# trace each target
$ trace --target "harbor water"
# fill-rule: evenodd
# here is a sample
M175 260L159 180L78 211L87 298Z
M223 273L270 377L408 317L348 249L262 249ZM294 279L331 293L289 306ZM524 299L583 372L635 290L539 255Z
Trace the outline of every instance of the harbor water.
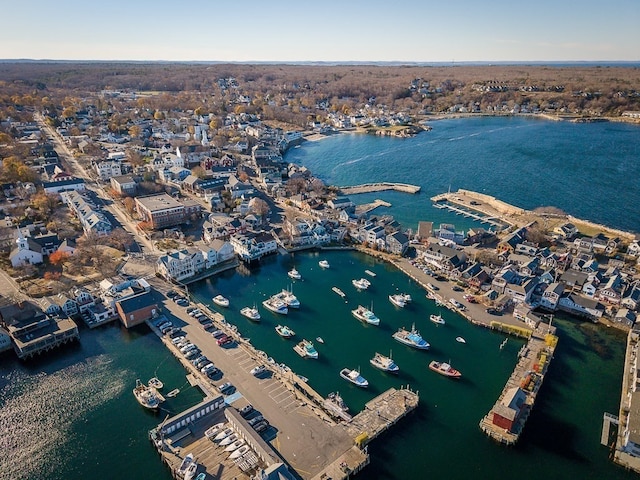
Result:
M617 413L624 351L624 336L616 331L573 319L557 317L553 321L560 339L550 371L519 443L510 449L496 444L482 434L477 423L492 407L512 369L522 342L512 338L500 349L505 336L472 325L458 315L437 308L414 282L389 265L356 252L318 252L269 257L255 269L240 268L190 286L190 293L207 305L218 292L231 299L231 307L222 312L256 347L309 379L310 385L323 395L338 390L354 413L373 397L392 386L409 385L420 393L420 405L416 411L370 445L371 463L360 476L367 479L488 478L510 475L526 478L633 478L608 460L608 449L599 445L603 411ZM626 206L640 203L637 161L640 141L637 128L614 124L567 124L518 119L445 120L434 124L434 130L410 139L341 135L292 150L287 160L303 163L327 181L344 185L375 181L395 181L420 184L424 191L416 196L391 191L355 196L360 204L380 197L394 206L380 209L395 215L404 225L415 228L418 220L453 223L460 229L479 224L431 207L427 197L448 189L471 188L526 208L553 204L577 216L623 229L639 231L639 212ZM27 363L18 362L11 353L0 356L0 478L97 479L124 478L171 479L145 435L169 413L173 414L198 402L203 395L186 383L184 370L146 326L129 331L113 325L93 330L82 328L80 343ZM164 404L165 410L154 416L138 405L131 393L137 377L144 381L156 374L164 382L166 391L181 387L181 393ZM303 306L280 318L260 305L266 297L290 286ZM429 351L414 351L390 338L399 327L414 325L433 346ZM392 356L402 371L396 377L374 369L368 362L376 351ZM448 361L464 375L460 381L449 380L427 369L430 360ZM338 376L343 367L360 368L371 387L361 391ZM359 305L371 307L382 322L378 327L361 324L349 312ZM292 348L302 337L313 341L321 357L317 360L301 359ZM386 297L399 292L412 294L413 302L403 309L395 308ZM263 321L254 324L238 313L241 307L255 305L260 309ZM278 337L273 327L285 323L297 333L293 340ZM373 284L367 291L357 292L350 280L366 276ZM442 313L447 324L438 326L428 320L431 313ZM291 281L286 272L295 266L303 280ZM335 285L347 294L346 302L330 289ZM331 268L322 270L317 263L328 259ZM466 345L455 341L456 335L466 338ZM576 194L566 194L570 184Z

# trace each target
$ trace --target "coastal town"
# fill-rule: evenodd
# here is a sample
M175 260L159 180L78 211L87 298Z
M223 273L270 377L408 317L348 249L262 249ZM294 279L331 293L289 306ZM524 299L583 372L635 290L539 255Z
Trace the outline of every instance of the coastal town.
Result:
M247 96L237 78L221 77L216 84L235 107L223 117L209 113L204 105L194 109L152 109L155 94L109 89L67 107L58 114L50 106L23 106L16 117L0 117L4 180L1 193L3 254L0 349L25 361L81 339L80 323L90 329L116 321L126 329L146 324L186 368L188 379L205 393L203 402L161 423L149 435L163 462L176 477L186 478L188 471L203 474L187 478L294 478L347 478L369 464L367 444L416 408L420 397L408 387L385 391L369 402L363 411L352 416L313 390L312 385L283 365L273 364L225 321L224 316L189 297L189 285L233 269L252 269L268 256L304 251L357 250L392 264L416 282L433 302L465 317L473 324L526 339L514 370L493 408L479 421L480 431L502 444L513 445L522 433L558 344L552 317L560 313L622 330L629 338L620 411L605 418L608 446L614 448L616 462L640 472L640 415L637 410L637 349L640 330L636 323L640 305L640 242L638 235L591 223L553 209L526 210L470 189L442 193L431 198L434 208L450 211L451 217L473 219L477 226L463 232L452 223L435 224L429 218L409 227L375 211L385 200L359 204L358 194L394 190L408 196L421 195L419 185L386 182L357 185L327 185L306 167L286 161L288 150L347 130L401 137L428 133L432 125L405 112L372 102L341 110L327 100L313 107L324 112L322 122L313 117L304 128L282 121L263 121L245 108L257 100ZM258 401L230 407L224 399L235 390L228 379L236 374L248 385L259 375L236 371L234 361L219 355L219 345L236 344L241 361L268 372L309 416L309 428L334 449L317 449L322 461L295 454L305 442L278 405L260 404L261 416L251 414ZM277 447L260 436L272 423L294 439ZM544 113L532 106L492 106L507 113ZM406 88L419 93L437 93L429 83L418 79ZM233 459L211 446L238 444ZM209 475L219 463L229 465L224 477ZM489 84L477 89L497 93L504 86ZM459 104L450 113L474 113ZM634 120L634 111L623 111L626 120Z

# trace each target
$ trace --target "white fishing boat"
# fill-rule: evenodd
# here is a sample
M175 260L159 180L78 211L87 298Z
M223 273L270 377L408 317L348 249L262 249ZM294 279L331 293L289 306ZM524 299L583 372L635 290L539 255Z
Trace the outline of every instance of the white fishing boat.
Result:
M390 302L394 305L401 308L405 308L406 302L403 295L401 294L395 294L393 295L389 295L388 297Z
M319 355L312 342L304 339L296 345L294 349L301 357L306 358L318 359Z
M227 298L220 294L213 297L212 301L217 305L223 307L229 307L230 302Z
M437 315L431 314L429 318L431 322L442 325L445 324L445 321L440 314Z
M276 332L282 337L285 338L289 338L295 336L295 332L287 326L285 325L277 325L275 328Z
M365 273L368 275L372 277L376 277L376 273L373 272L369 270L365 270Z
M365 278L361 278L359 279L354 279L353 278L352 283L357 289L362 290L366 290L370 286L370 282L366 279Z
M319 266L322 268L326 268L326 269L330 268L330 265L328 261L326 260L323 260L319 261Z
M316 341L319 343L324 344L324 341L322 337L318 336L317 338L316 336Z
M401 327L397 332L392 335L395 340L406 345L417 349L426 350L430 348L430 344L422 338L420 334L416 329L414 324L411 330L409 331Z
M352 315L359 320L367 323L373 325L379 325L380 320L373 312L373 305L370 310L366 308L361 305L359 305L356 310L352 310Z
M263 306L269 310L275 313L283 315L288 315L288 308L286 304L280 299L274 297L270 297L270 298L262 302Z
M229 457L229 459L235 460L236 459L241 457L247 453L248 451L249 453L250 447L246 444L233 451Z
M370 361L371 365L383 371L391 373L399 373L399 368L396 363L392 360L391 353L388 357L377 352L376 352L374 356Z
M254 321L259 321L261 318L260 314L258 310L255 305L252 307L245 307L240 310L240 313L247 318Z
M279 293L273 296L279 299L286 304L287 307L292 308L300 308L300 303L296 296L293 294L292 290L284 289Z
M153 388L149 387L141 382L138 378L136 381L136 386L133 390L134 395L139 404L148 409L154 410L158 408L160 403L160 400L157 395L157 391Z
M365 378L361 376L359 369L353 369L343 368L340 372L340 376L344 379L350 382L359 387L364 388L368 387L368 382Z
M156 377L152 377L154 378L149 379L148 384L149 387L154 388L157 390L161 390L164 386L162 381L161 381Z
M293 279L298 280L302 279L301 278L301 274L297 270L295 267L288 271L288 276Z

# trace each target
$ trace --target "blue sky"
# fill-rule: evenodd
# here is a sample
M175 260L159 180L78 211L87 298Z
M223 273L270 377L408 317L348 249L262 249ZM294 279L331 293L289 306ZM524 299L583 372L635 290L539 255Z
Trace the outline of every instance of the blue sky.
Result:
M515 0L476 1L390 0L328 0L311 2L304 0L208 0L185 2L158 0L22 0L0 0L4 19L0 44L0 58L62 59L77 60L274 61L411 61L418 62L511 61L640 61L640 0L539 0L526 2Z

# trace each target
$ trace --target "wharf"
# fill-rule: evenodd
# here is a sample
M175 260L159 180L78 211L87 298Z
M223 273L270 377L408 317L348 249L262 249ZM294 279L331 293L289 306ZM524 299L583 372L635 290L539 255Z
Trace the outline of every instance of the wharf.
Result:
M370 203L359 205L356 208L356 213L357 215L368 213L372 211L381 206L390 207L392 206L391 203L384 201L380 199L377 199Z
M521 348L518 361L501 394L491 410L480 422L479 426L486 435L502 444L513 445L517 442L524 428L527 419L534 405L538 393L542 385L556 347L558 338L554 334L556 328L541 324L532 334L527 343Z
M381 191L392 190L413 194L420 192L421 188L420 186L402 183L382 182L377 183L372 183L349 186L338 187L341 193L345 195L375 192Z

